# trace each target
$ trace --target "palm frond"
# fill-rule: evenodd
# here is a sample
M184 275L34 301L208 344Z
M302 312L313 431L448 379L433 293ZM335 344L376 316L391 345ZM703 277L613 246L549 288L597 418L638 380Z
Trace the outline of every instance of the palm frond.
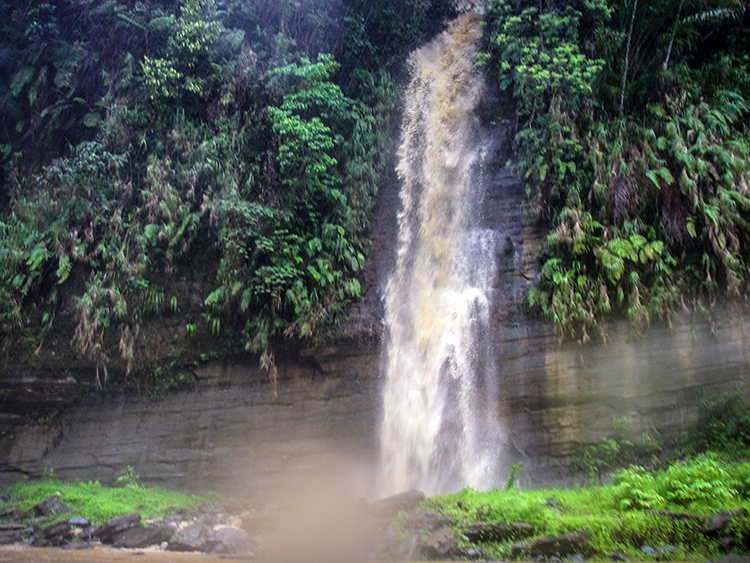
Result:
M742 22L744 11L742 7L738 7L734 8L716 8L699 12L686 17L682 21L686 23L715 23L730 20L737 22Z

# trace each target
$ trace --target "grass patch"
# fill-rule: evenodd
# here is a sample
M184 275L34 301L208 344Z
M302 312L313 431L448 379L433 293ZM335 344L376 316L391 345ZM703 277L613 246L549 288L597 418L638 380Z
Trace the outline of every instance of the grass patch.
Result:
M469 524L483 522L526 523L534 525L535 533L532 539L584 530L590 532L590 553L582 554L593 559L604 560L618 554L633 560L649 560L653 558L641 551L642 545L657 549L670 545L669 559L714 559L719 556L719 540L731 536L736 539L734 551L747 551L746 541L750 533L750 518L738 514L721 534L707 535L701 531L706 519L722 511L750 510L750 462L729 462L715 454L705 454L689 460L676 461L661 469L650 472L635 466L615 472L612 484L564 489L520 490L512 488L481 493L468 488L454 494L426 499L422 507L450 516L457 522L453 530L459 533ZM490 558L510 559L512 540L501 542L486 542L481 545L483 553ZM466 540L463 547L471 547Z
M71 510L73 514L67 513L65 517L81 516L89 519L93 525L97 525L113 517L132 512L139 512L143 518L157 518L172 510L183 508L195 508L204 503L218 501L215 497L194 495L168 490L158 487L145 487L131 480L122 487L104 487L97 481L61 481L52 474L40 480L19 482L5 492L11 495L10 503L19 505L20 509L27 510L44 499L57 495Z

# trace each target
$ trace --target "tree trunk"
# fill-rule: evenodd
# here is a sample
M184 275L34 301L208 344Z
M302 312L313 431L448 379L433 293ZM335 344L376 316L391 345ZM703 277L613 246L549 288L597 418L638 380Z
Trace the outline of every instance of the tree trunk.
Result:
M637 9L638 0L634 0L634 3L630 23L625 58L622 76L620 106L620 114L623 114L626 82L629 64L629 59L631 43L635 17Z
M684 0L681 0L679 5L677 14L671 37L668 46L665 59L662 66L664 72L667 70L671 55L671 52L673 45L675 37L677 24L679 21L684 2Z

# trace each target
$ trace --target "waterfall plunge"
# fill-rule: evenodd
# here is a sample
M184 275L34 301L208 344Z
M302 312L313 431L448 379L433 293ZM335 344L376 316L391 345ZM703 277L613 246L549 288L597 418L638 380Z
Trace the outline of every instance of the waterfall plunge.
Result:
M411 56L411 80L407 93L398 171L402 182L397 264L386 291L387 356L381 441L382 494L394 494L414 487L433 495L468 486L484 490L496 484L501 438L495 415L496 395L494 365L489 341L490 291L496 270L495 255L497 233L479 227L483 194L482 164L490 151L492 136L482 128L475 112L484 94L483 76L475 65L480 27L479 15L467 13L454 21L446 32Z

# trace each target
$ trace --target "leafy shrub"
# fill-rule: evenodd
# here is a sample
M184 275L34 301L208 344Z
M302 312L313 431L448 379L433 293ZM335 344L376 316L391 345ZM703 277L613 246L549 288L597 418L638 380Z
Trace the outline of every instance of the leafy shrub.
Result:
M659 511L668 509L684 511L689 507L672 503L661 493L669 489L671 480L695 477L695 473L664 476L664 471L648 472L640 468L635 467L618 472L614 484L564 489L520 490L494 490L483 493L468 489L449 495L426 499L421 506L449 516L457 522L457 530L473 522L525 522L534 526L534 538L548 537L578 530L588 531L591 535L587 543L591 551L588 555L595 560L605 560L618 553L634 560L643 560L642 545L654 546L673 545L676 551L670 555L676 559L702 559L716 553L715 540L702 535L695 520L683 521L667 517ZM737 508L743 501L737 497L714 500L700 494L689 508L696 515L706 516L720 510ZM509 539L499 542L483 542L480 549L489 557L507 559L511 557L512 545L517 539ZM736 475L734 466L727 466L729 476ZM466 542L461 547L472 547ZM705 468L701 460L698 465Z
M103 385L110 372L153 374L143 329L147 320L179 314L188 335L215 336L204 345L233 352L244 348L260 354L261 363L274 374L274 347L284 340L309 338L342 319L348 304L359 295L370 214L387 168L387 144L396 113L396 76L401 53L442 26L442 19L456 12L449 0L369 3L308 0L300 2L222 2L220 11L213 0L123 2L112 0L92 11L73 3L36 5L23 12L0 3L6 50L0 58L0 107L9 117L0 121L0 166L4 175L0 221L0 340L9 348L24 330L30 337L52 328L58 313L73 314L73 347L96 365L96 382ZM340 39L346 59L343 70L331 54ZM52 139L65 141L43 151L37 144Z
M750 448L750 408L744 398L744 394L740 390L712 400L705 399L700 402L700 412L698 420L690 429L687 437L682 447L686 452L695 453L710 451L715 451L738 455Z
M115 479L115 483L120 486L134 488L141 487L140 477L133 467L129 465L117 472Z
M584 447L575 457L570 464L573 470L587 472L591 478L600 479L604 472L642 462L644 458L652 457L661 450L661 446L652 436L649 432L644 432L639 441L633 442L627 439L627 428L625 418L613 420L614 432L613 437L603 439L597 444Z
M666 499L658 492L657 482L652 474L637 466L633 466L628 469L622 469L614 474L612 484L616 489L620 508L625 510L632 509L655 509L662 508L666 503Z
M676 462L669 466L664 472L659 474L664 497L669 501L677 505L690 507L694 505L721 506L734 498L738 497L738 482L728 469L726 464L714 455L705 455L686 462Z
M744 484L745 467L730 466L713 454L700 456L690 460L673 462L666 469L650 473L637 466L620 470L613 475L613 482L620 507L624 509L657 509L673 506L689 508L700 511L721 510L723 506L736 501Z
M701 36L700 26L716 25L718 12L735 22L742 8L713 11L700 2L616 3L603 0L535 3L524 0L494 0L486 5L487 53L483 58L497 73L499 86L513 97L517 119L515 143L528 198L528 217L548 233L540 257L539 283L529 291L528 305L553 323L561 338L573 337L585 342L595 335L606 337L606 320L614 315L627 317L635 333L640 333L656 318L669 318L676 309L688 305L685 295L693 296L693 310L702 311L701 296L709 303L718 290L738 297L749 279L750 233L750 200L746 192L750 181L749 102L747 39L737 25L722 28L730 34L725 44L694 42L688 38Z

